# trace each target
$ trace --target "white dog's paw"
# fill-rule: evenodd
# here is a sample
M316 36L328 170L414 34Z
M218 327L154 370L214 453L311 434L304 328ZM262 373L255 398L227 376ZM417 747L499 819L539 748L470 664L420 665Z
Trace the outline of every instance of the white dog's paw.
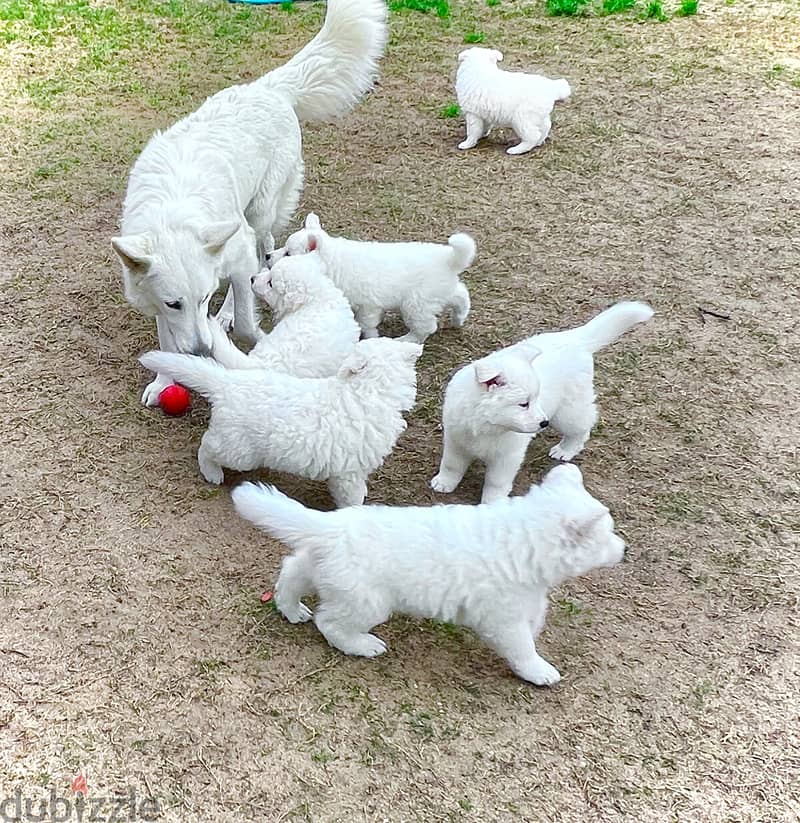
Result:
M154 407L159 405L159 396L163 390L172 384L172 380L159 374L152 382L145 387L142 396L142 403L149 407Z
M458 144L458 149L465 150L473 148L477 144L469 140L465 140Z
M430 485L433 490L437 492L447 494L453 492L458 485L458 481L447 481L440 472L430 481Z
M201 473L206 481L214 485L222 485L224 478L224 473L222 467L216 464L204 463L200 465Z
M539 686L550 686L556 684L561 680L561 676L558 670L546 661L542 659L540 659L521 675L527 680Z
M387 647L384 641L372 634L364 634L352 643L353 651L349 653L367 657L375 657L380 655L387 651Z
M548 455L553 459L567 462L573 459L581 450L580 448L564 448L561 443L559 443L551 448Z
M283 615L289 622L294 624L308 621L312 619L312 611L304 604L298 601L296 604L287 605L277 604L279 609Z

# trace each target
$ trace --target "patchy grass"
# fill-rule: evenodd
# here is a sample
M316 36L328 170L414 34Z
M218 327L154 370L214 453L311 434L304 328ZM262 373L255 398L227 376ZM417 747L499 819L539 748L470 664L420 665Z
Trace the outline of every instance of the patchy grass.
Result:
M646 19L655 20L659 22L664 22L668 20L668 16L664 12L661 0L649 0L642 16Z
M440 110L440 117L444 119L456 118L460 116L461 112L460 108L457 103L453 103L445 106Z
M615 14L629 10L633 8L637 0L602 0L602 12L605 14Z
M448 18L452 14L448 0L389 0L389 8L393 11L402 11L406 10L419 11L424 13L433 10L438 17L443 18Z
M676 16L691 16L696 14L698 10L698 0L681 0L680 6L676 11Z
M577 16L585 13L588 6L589 0L545 0L545 5L546 13L551 16Z
M464 39L464 44L477 44L482 43L486 40L486 36L484 32L476 31L465 34Z

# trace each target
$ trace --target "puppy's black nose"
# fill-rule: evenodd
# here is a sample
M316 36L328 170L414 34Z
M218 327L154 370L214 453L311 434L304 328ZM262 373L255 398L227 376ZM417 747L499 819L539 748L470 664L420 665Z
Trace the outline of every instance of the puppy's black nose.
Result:
M540 428L545 428L549 426L549 420L541 420L539 426L540 424Z
M255 282L256 276L254 275L255 276L251 276L250 281L252 286Z

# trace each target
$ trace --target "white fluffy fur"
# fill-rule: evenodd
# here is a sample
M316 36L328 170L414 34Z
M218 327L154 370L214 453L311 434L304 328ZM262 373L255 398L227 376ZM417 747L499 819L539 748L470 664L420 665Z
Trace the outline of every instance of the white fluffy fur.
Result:
M460 149L470 149L493 128L511 127L520 139L520 143L508 149L507 153L513 155L526 153L546 140L551 128L550 116L556 101L568 99L572 91L566 79L554 80L540 75L502 71L496 64L504 59L502 53L496 50L474 47L460 52L456 83L457 100L466 120L466 139L458 145Z
M211 345L207 315L209 299L223 280L230 280L236 332L255 341L257 328L250 280L273 245L272 236L283 230L296 207L303 179L300 119L319 120L347 112L370 86L386 41L386 6L382 0L330 0L324 25L318 35L287 63L252 83L226 88L165 132L154 135L132 168L122 216L121 235L111 242L122 263L126 297L139 311L156 318L161 350L206 353ZM153 406L169 381L161 374L145 390L142 401Z
M345 653L373 657L387 650L383 641L368 632L395 612L460 624L473 629L506 660L518 676L537 685L550 685L561 679L558 671L536 653L535 640L544 624L548 591L567 579L621 561L625 544L614 532L614 523L607 509L584 489L580 471L572 465L553 468L539 487L533 485L527 495L478 506L391 507L369 506L324 513L308 509L273 489L248 483L238 486L232 493L237 512L263 530L288 544L295 552L284 560L276 588L276 606L291 623L311 619L311 612L301 601L302 595L316 593L320 600L313 620L328 642Z
M325 263L328 275L348 298L365 337L378 337L378 328L385 311L399 311L409 331L402 339L423 343L427 337L436 331L438 315L449 308L454 326L463 326L470 308L469 292L458 277L473 261L476 251L474 240L467 234L453 234L446 244L416 242L394 243L356 241L329 235L322 228L318 217L311 212L306 219L304 228L290 235L285 246L267 256L268 265L286 255L303 254L316 251Z
M265 369L228 369L209 358L166 352L149 352L139 359L145 367L163 374L208 398L212 406L211 419L198 451L200 469L207 482L222 483L224 466L241 472L264 467L326 482L337 506L360 505L366 494L368 477L390 452L406 425L401 412L412 408L416 394L415 362L423 350L420 345L381 338L359 342L334 377L312 379L300 378Z
M211 319L213 357L228 368L266 368L300 377L326 377L335 374L359 340L360 332L347 299L324 273L324 267L317 254L283 257L271 270L265 270L253 279L253 292L270 307L275 325L270 333L262 333L254 348L247 354L238 349L218 323Z
M540 334L463 367L452 377L445 394L443 413L444 443L440 469L430 483L435 492L450 493L458 486L470 464L477 459L487 466L481 501L487 502L509 495L529 444L538 431L549 424L563 435L561 442L549 451L552 458L569 461L582 450L597 419L593 381L593 354L608 345L635 325L649 320L654 312L645 303L623 302L609 308L582 326L566 331Z

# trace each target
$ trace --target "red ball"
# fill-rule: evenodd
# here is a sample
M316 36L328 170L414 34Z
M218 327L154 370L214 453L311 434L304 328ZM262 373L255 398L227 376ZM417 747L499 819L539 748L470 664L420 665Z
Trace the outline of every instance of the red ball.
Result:
M185 414L189 409L191 405L191 397L189 391L183 386L176 383L165 388L159 395L159 404L164 413L171 416L179 416Z

